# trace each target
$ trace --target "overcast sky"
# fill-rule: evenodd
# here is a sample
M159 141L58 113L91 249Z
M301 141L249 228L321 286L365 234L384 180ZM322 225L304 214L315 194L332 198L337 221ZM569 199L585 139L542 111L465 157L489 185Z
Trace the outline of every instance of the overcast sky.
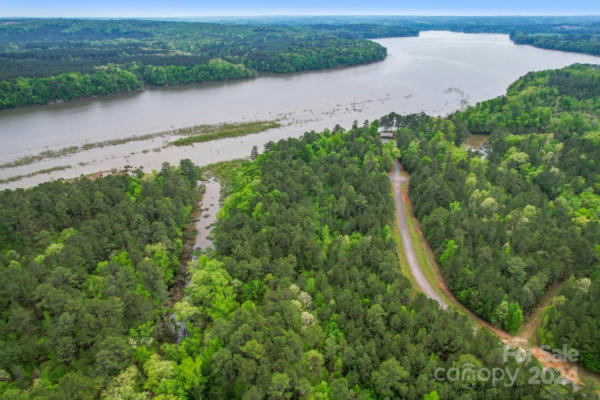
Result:
M202 16L247 15L294 15L367 14L371 15L380 14L391 15L410 14L433 15L600 15L600 0L371 0L367 1L349 0L258 0L254 1L232 0L194 1L188 0L0 0L0 17L20 16L107 17L179 17Z

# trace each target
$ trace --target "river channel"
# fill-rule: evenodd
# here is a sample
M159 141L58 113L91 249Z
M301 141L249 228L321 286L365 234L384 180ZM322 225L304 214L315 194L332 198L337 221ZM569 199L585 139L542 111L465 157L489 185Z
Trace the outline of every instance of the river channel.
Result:
M70 178L99 171L141 166L146 170L159 169L163 162L176 163L185 157L200 165L248 156L254 144L260 149L268 141L301 136L305 131L331 128L337 124L348 127L355 121L372 120L390 112L405 113L424 112L435 115L444 115L480 101L502 95L510 83L529 71L563 67L575 63L600 63L600 57L540 49L512 44L507 35L471 34L432 31L423 33L418 37L377 39L389 50L385 61L351 68L295 74L261 76L251 80L170 88L154 88L127 95L80 100L66 103L0 111L0 161L4 163L44 151L202 124L278 119L284 126L257 134L202 143L181 147L163 147L172 137L140 141L94 149L63 157L45 160L17 167L0 169L0 180L61 166L69 169L36 175L0 185L0 189L12 187L27 187L49 179Z

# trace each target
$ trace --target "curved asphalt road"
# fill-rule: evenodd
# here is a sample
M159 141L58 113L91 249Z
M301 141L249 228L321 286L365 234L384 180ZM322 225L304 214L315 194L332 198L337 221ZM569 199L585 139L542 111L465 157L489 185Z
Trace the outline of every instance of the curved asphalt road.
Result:
M390 174L389 177L393 187L393 191L395 199L395 204L398 221L405 254L412 274L421 290L427 297L434 300L444 309L448 308L447 304L435 291L425 277L418 263L409 232L403 203L401 185L409 180L400 174L400 164L396 159L394 175Z

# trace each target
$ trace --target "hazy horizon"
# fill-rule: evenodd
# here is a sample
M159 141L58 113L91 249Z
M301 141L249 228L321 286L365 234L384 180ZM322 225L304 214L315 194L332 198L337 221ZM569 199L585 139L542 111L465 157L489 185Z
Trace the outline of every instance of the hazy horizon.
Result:
M458 13L441 13L437 14L431 13L406 13L402 14L382 13L302 13L272 13L240 14L228 13L203 14L177 15L160 14L153 15L149 14L145 15L126 14L120 15L115 14L99 15L78 15L74 14L48 15L28 15L22 14L4 15L0 14L0 19L25 19L29 18L42 19L62 18L67 19L147 19L190 20L204 18L246 18L277 17L388 17L392 18L397 17L558 17L562 18L575 17L600 17L600 12L596 13L569 14L513 13L476 14Z
M325 7L318 0L292 1L258 0L250 3L240 0L225 0L218 2L200 2L192 0L174 0L168 3L158 0L132 0L126 1L108 0L98 3L85 3L74 0L58 0L52 3L42 0L29 0L17 2L10 0L0 0L0 18L35 17L126 18L184 18L227 17L322 16L596 16L600 15L600 2L587 0L574 0L567 2L556 0L533 0L525 2L520 0L488 1L483 3L477 0L458 0L450 4L441 0L404 1L384 0L361 1L353 0L330 0Z

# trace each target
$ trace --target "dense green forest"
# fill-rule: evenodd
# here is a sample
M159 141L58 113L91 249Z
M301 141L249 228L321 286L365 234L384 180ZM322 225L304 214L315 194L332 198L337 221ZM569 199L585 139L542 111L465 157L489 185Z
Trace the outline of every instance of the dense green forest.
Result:
M598 300L600 296L600 270L597 266L592 273L591 278L570 279L564 283L558 295L552 299L552 303L544 309L544 317L542 326L538 332L538 339L541 344L555 348L559 348L566 344L578 350L580 362L592 371L600 372L600 313L598 309Z
M250 78L261 72L284 73L355 65L382 60L386 57L386 48L363 38L414 35L415 31L402 27L380 27L372 25L355 25L331 27L273 27L135 20L18 20L10 24L0 24L0 108L16 107L28 104L42 104L53 101L136 90L144 84L159 86Z
M168 298L168 289L180 267L179 260L183 245L182 230L188 226L192 207L198 196L196 190L197 168L184 160L178 168L166 166L152 175L110 176L92 181L84 178L70 183L58 182L44 183L32 189L0 192L0 373L0 399L93 399L112 377L135 361L137 343L151 343L165 335L164 322L167 318L163 304Z
M455 381L435 379L439 368L502 368L514 372L520 367L513 358L504 362L500 341L486 330L475 330L466 317L441 310L436 303L415 292L401 271L392 227L394 208L386 169L393 167L393 145L383 146L377 138L377 123L345 131L341 128L269 144L265 153L229 173L228 192L214 234L216 250L189 263L190 283L182 300L174 305L176 319L186 322L187 335L177 344L164 328L166 288L172 280L182 246L181 230L188 220L198 171L186 161L177 168L167 167L150 176L111 176L95 180L47 183L28 190L2 191L2 310L0 352L0 392L3 399L164 399L377 399L514 399L597 398L583 391L574 393L571 386L529 384L531 360L524 365L512 387L506 377L495 384L466 375Z
M526 44L542 48L565 51L584 53L595 55L600 55L600 33L581 33L577 34L569 33L552 33L528 34L521 32L516 32L511 34L511 40L518 44Z
M362 39L378 37L416 35L416 31L401 27L380 27L372 25L357 25L328 27L302 26L261 26L138 20L42 20L18 20L11 24L0 25L0 79L10 80L19 77L43 77L68 72L93 73L98 66L113 64L129 66L136 63L143 66L183 66L188 67L205 64L214 59L220 59L235 64L242 64L257 71L272 72L290 72L354 64L365 62L352 57L374 57L371 61L379 60L386 55L382 47Z
M600 322L596 283L590 285L589 277L597 276L600 256L600 125L600 69L596 66L576 65L559 70L529 73L510 86L506 95L480 103L448 118L435 118L422 115L404 116L390 115L381 120L383 125L398 127L397 145L401 149L403 166L412 173L410 191L416 214L421 221L424 232L438 259L447 282L459 301L488 321L513 333L518 332L523 315L532 311L552 283L568 280L560 299L548 312L540 335L541 342L559 349L564 343L580 351L583 364L598 372L600 363L600 338L596 332ZM471 132L491 134L483 151L473 151L461 143ZM577 291L584 281L585 290Z
M527 44L542 48L576 52L600 55L598 44L600 40L600 16L594 16L431 16L275 16L269 17L261 16L259 17L232 17L228 18L210 17L193 19L197 21L262 25L307 26L324 26L328 27L358 25L371 25L379 27L379 32L383 33L385 28L400 27L415 32L435 30L446 30L455 32L476 33L490 33L509 34L512 40L518 44Z

